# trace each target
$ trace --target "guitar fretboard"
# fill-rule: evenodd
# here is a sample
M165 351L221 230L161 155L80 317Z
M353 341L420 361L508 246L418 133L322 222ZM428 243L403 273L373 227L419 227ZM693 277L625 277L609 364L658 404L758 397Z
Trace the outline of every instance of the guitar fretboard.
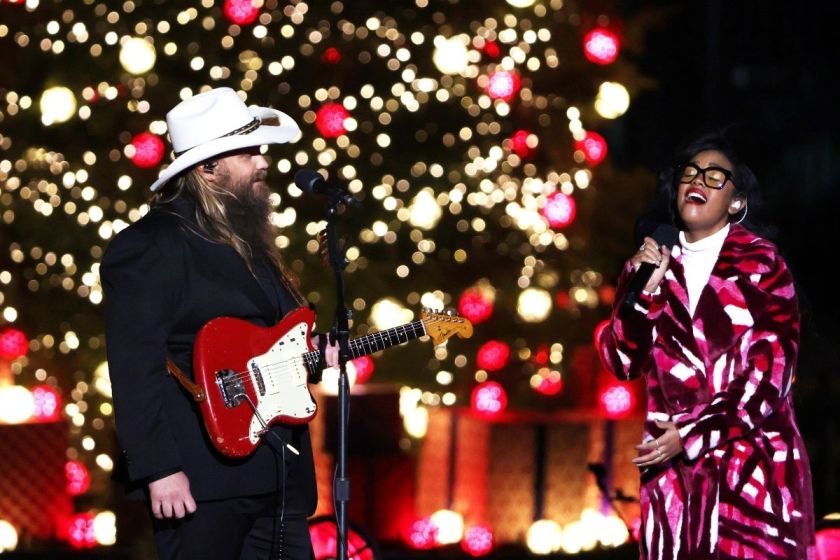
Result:
M426 334L425 325L421 319L413 322L366 335L349 341L349 349L352 358L356 358L386 349L390 347L416 339ZM311 374L317 371L317 367L320 362L321 352L316 350L303 354L304 361Z

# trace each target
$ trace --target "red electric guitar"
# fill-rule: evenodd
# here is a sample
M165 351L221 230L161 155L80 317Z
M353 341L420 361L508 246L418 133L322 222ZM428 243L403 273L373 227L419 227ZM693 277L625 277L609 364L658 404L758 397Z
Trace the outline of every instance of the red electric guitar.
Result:
M252 454L269 425L275 423L300 424L308 422L316 415L316 404L308 388L309 378L318 373L321 352L312 348L310 340L315 314L307 308L298 308L272 327L264 328L236 318L224 317L211 320L198 332L194 347L193 368L196 383L202 387L206 396L199 404L212 442L222 454L232 457L243 457ZM367 355L427 335L439 345L456 334L463 338L471 337L473 330L472 324L462 317L423 311L420 320L351 340L349 346L352 358Z

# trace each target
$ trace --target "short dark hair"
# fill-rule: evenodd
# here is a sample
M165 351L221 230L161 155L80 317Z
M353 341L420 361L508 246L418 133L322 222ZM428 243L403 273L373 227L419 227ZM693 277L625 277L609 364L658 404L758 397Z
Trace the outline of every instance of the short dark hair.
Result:
M677 149L669 162L659 173L656 191L648 211L637 220L635 234L639 243L642 237L650 234L658 224L665 223L671 224L680 229L685 229L677 211L676 204L678 185L677 169L679 165L690 161L697 154L704 151L713 150L722 153L731 163L733 176L731 182L734 186L736 196L745 199L747 213L741 225L754 232L766 236L773 236L773 228L762 221L764 203L756 176L747 164L742 160L724 132L716 130L701 133L691 138ZM744 215L739 211L732 218L736 221Z

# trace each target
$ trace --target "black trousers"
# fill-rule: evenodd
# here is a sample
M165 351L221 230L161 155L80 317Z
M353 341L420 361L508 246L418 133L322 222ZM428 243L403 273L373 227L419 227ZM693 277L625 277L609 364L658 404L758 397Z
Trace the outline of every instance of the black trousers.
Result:
M160 560L315 560L308 529L307 518L303 512L291 510L288 506L283 511L283 504L272 494L198 502L196 512L181 520L163 520L153 519L154 537Z

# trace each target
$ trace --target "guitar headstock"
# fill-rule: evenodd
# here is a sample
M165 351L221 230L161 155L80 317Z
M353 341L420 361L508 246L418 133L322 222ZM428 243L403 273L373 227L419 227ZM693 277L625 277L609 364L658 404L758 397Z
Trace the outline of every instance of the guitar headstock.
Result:
M449 312L444 313L440 312L434 312L430 310L423 310L421 313L421 319L424 324L426 332L433 341L435 345L441 344L456 334L461 338L470 338L473 333L473 325L469 320Z

